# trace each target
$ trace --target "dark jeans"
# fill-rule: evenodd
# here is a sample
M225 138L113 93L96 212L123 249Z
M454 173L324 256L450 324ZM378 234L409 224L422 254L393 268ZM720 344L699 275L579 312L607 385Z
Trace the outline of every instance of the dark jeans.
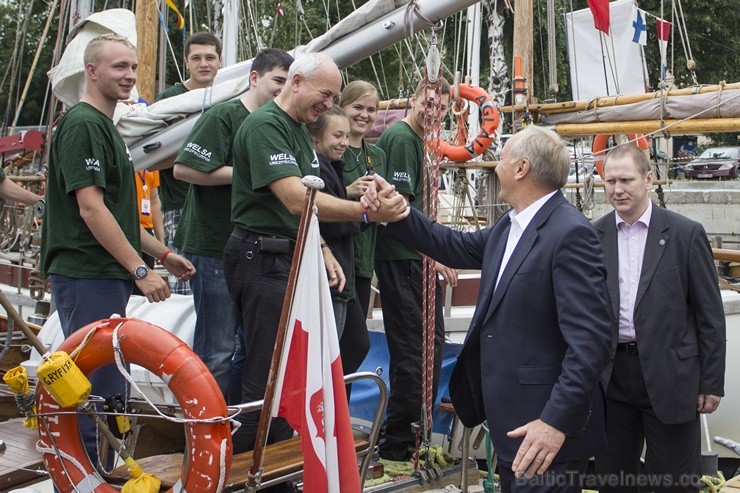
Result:
M408 460L411 456L409 449L415 448L416 438L410 425L421 420L422 394L423 337L422 296L422 261L418 260L376 261L376 271L379 281L382 300L383 322L390 355L389 376L391 388L386 416L385 435L379 450L381 458L393 460ZM438 279L436 283L433 388L432 402L436 399L444 342L444 326L442 292Z
M698 479L700 475L700 426L698 416L690 422L671 425L663 424L654 414L647 392L638 355L617 350L611 380L607 389L607 428L608 448L596 457L596 472L604 477L611 476L612 480L599 488L599 492L637 492L641 483L654 492L694 492L699 490ZM645 474L641 473L640 458L645 442L647 446L645 457Z
M110 318L113 313L125 318L127 304L132 292L133 282L126 280L104 279L77 279L51 274L52 296L56 305L65 338L84 326L101 319ZM87 376L92 385L92 394L106 398L115 394L126 395L126 382L114 364L109 364ZM88 416L80 416L80 428L83 442L93 465L97 464L96 426ZM112 465L113 454L109 450L107 468ZM98 406L98 411L102 411L102 406Z
M246 354L242 376L242 403L264 399L265 390L290 269L291 254L262 253L254 240L241 239L231 236L228 241L224 253L224 267L226 283L232 298L241 314ZM237 417L242 425L233 436L234 453L239 453L253 449L260 413L250 413ZM293 431L283 418L274 418L271 423L268 443L284 440L292 437Z

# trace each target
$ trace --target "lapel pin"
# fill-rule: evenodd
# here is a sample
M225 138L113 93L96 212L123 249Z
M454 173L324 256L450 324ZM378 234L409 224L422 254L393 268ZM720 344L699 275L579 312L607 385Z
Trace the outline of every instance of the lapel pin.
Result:
M662 240L659 240L659 244L660 246L664 246L666 242L664 239L660 239Z

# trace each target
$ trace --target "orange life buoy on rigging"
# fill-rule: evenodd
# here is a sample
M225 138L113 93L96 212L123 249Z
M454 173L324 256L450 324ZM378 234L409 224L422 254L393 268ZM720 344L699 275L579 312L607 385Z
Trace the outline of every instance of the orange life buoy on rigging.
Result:
M592 147L592 153L594 161L594 166L601 178L604 178L603 167L609 140L612 136L611 134L598 134L594 136ZM629 134L628 137L630 142L632 142L643 151L648 151L649 149L648 137L643 134Z
M70 353L81 344L92 328L95 332L74 359L77 365L86 376L103 366L114 363L113 334L117 327L118 343L125 362L142 366L164 380L177 399L185 419L201 420L215 419L207 422L189 422L185 424L186 445L181 479L169 492L185 491L207 493L220 493L226 484L231 464L232 444L226 405L218 385L205 365L182 340L161 328L140 320L119 318L98 321L77 331L64 341L58 349ZM45 449L43 458L50 476L58 490L64 493L81 490L97 493L115 493L119 491L107 483L98 473L88 457L82 442L75 408L61 408L40 384L36 400L39 417L40 448Z
M492 97L482 88L468 84L460 84L460 96L466 100L474 102L479 106L481 115L481 126L479 131L475 138L468 144L464 145L451 145L440 139L439 151L442 156L453 162L462 162L467 161L481 154L490 147L499 124L499 109L494 105ZM451 98L455 99L454 87L451 87Z

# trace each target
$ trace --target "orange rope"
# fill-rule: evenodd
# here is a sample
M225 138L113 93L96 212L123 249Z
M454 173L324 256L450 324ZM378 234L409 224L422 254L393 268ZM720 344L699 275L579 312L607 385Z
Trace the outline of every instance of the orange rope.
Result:
M429 73L425 79L424 100L426 104L424 124L425 148L423 190L423 208L425 213L436 220L438 213L439 172L441 159L440 147L441 107L441 89L442 71L441 66L435 83L429 82ZM435 307L436 283L435 260L425 256L423 262L423 326L422 403L422 425L423 433L422 444L428 447L431 441L432 417L435 353Z

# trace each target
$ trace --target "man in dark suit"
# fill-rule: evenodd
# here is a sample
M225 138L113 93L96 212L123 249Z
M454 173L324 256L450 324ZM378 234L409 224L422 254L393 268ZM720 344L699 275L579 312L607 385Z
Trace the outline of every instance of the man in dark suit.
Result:
M725 363L725 318L710 246L705 231L700 224L673 212L654 206L649 197L653 177L646 155L633 145L619 145L605 159L605 183L607 197L615 209L595 223L607 260L607 282L614 319L618 321L618 335L613 342L616 347L615 358L605 373L607 388L607 423L609 446L605 453L597 455L597 472L623 478L608 491L637 491L636 482L640 468L640 457L646 440L645 468L648 473L662 476L660 491L696 491L700 468L700 438L699 413L710 413L717 409L723 392Z
M514 207L491 228L472 233L454 231L413 210L407 219L387 226L385 233L453 268L482 269L480 293L471 325L450 381L451 399L464 425L473 427L488 418L493 444L498 455L503 493L514 491L580 491L578 474L584 472L588 459L605 446L604 395L598 379L609 361L611 339L605 265L596 233L586 219L564 199L559 189L565 184L569 166L569 154L556 133L532 126L514 135L506 144L496 171L501 183L500 197Z

